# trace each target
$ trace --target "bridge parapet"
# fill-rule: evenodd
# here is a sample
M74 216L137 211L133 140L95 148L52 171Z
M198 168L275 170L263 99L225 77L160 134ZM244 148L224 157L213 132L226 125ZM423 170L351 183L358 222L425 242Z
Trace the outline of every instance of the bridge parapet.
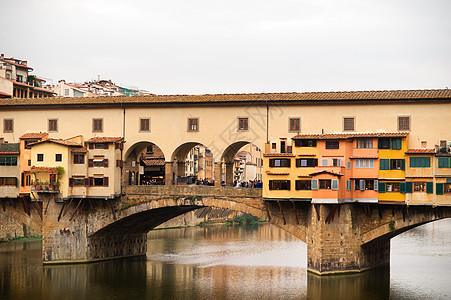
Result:
M216 196L223 196L232 198L236 197L243 198L262 198L262 190L255 188L244 188L224 187L189 185L170 186L162 185L139 185L135 186L126 186L123 190L124 193L128 195L154 195L177 196L207 196L211 197Z

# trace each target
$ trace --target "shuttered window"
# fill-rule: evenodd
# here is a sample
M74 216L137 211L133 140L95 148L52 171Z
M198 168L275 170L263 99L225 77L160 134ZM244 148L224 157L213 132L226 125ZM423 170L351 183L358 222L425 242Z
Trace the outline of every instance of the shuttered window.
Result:
M318 190L318 179L312 179L311 182L311 189L314 190Z
M426 193L431 194L433 193L433 182L426 182Z
M380 193L385 193L386 187L386 183L384 182L379 182L378 186L379 192Z
M238 128L240 131L247 131L248 129L248 118L240 118L237 120L239 121Z
M338 179L332 179L331 183L332 189L333 190L338 190L339 188L339 183Z
M390 160L388 159L380 159L380 170L389 170L390 168Z
M141 118L140 121L140 131L143 132L149 132L150 130L150 119L148 118Z
M392 139L391 143L393 151L394 150L400 150L402 147L402 140L399 138L394 138L396 139Z
M444 183L436 183L436 195L443 195L444 193Z
M92 132L103 132L103 119L95 119L91 120L93 121L93 127Z
M438 160L438 168L450 168L451 166L451 158L439 157Z
M410 157L410 166L411 168L420 167L425 167L429 168L430 166L430 157Z

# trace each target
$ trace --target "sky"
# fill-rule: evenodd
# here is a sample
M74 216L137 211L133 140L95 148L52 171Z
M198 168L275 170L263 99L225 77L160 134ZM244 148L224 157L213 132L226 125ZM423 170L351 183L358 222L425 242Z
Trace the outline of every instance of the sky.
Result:
M32 73L55 84L63 78L67 82L82 82L98 79L109 79L120 85L142 89L157 94L196 94L370 90L437 89L451 87L451 0L226 0L39 0L0 0L2 15L0 29L0 54L24 60L34 69Z

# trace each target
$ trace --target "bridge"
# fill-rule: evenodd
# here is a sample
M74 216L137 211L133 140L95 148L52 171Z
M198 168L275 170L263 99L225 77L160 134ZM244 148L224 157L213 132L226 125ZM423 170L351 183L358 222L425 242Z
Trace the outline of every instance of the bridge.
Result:
M134 256L146 255L147 245L147 232L170 219L190 211L205 207L224 208L256 216L292 234L307 245L309 271L320 275L353 272L359 272L389 263L390 255L390 238L417 226L440 219L451 217L451 207L412 206L398 205L360 204L317 205L303 201L262 201L261 189L200 186L125 186L124 195L116 200L82 199L62 203L54 202L50 194L43 196L42 208L43 264L83 263ZM24 220L23 206L12 207L10 203L6 203L4 214L19 215ZM30 214L28 223L36 229L40 219L37 207Z

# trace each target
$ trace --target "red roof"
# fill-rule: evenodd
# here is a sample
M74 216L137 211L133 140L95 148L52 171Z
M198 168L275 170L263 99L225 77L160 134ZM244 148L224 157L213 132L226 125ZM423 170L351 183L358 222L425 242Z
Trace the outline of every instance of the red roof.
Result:
M6 93L0 92L0 96L4 96L11 97L12 95Z
M87 152L87 148L86 147L82 147L80 148L76 148L71 151L73 153L85 153Z
M343 174L337 173L331 170L322 170L308 174L311 176L317 175L325 173L330 174L336 176L343 176Z
M95 137L85 141L88 143L114 143L121 142L123 138L121 137Z
M294 157L295 155L291 153L264 153L263 156L266 157Z
M409 150L404 153L406 154L435 154L435 149L427 149L424 148L420 149L407 149Z
M406 132L380 132L378 133L341 133L319 134L299 134L291 138L294 139L325 139L323 140L331 139L343 139L366 138L389 137L405 137L410 133Z
M39 139L43 138L49 134L45 132L40 132L38 133L27 133L18 138L21 139L34 139L38 138Z
M1 59L6 62L14 65L18 67L26 68L32 70L34 69L26 65L17 63L14 61L17 61L13 58L3 58L5 59Z
M0 149L0 154L4 155L5 154L21 154L17 151L1 151Z
M164 158L156 158L152 159L143 159L142 161L145 166L163 166L165 165L165 161Z
M31 147L32 146L38 144L50 142L48 143L54 143L66 146L81 147L83 145L76 143L61 139L55 139L52 138L30 144Z

